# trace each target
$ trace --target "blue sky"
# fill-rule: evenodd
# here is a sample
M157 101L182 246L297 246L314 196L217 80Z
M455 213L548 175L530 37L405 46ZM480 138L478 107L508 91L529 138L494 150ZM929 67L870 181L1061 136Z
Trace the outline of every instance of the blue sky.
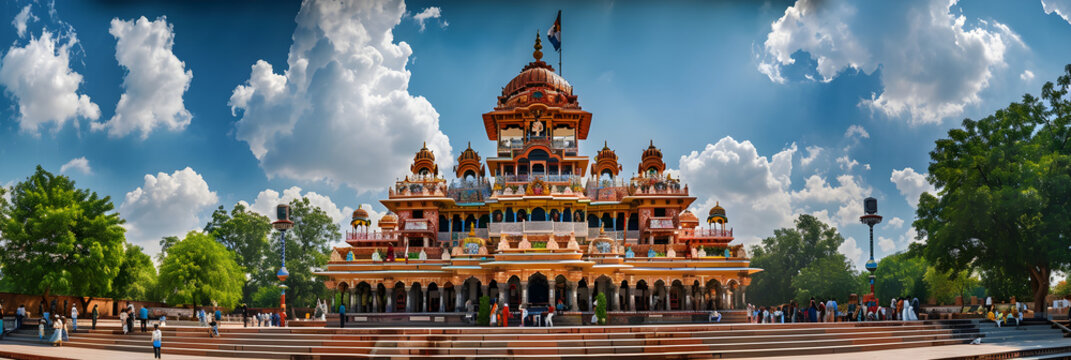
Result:
M332 2L192 2L20 1L1 5L0 62L0 186L24 179L37 163L112 198L131 228L127 238L155 253L157 238L201 227L214 207L244 201L263 211L288 196L309 196L342 222L349 211L363 203L384 212L378 202L391 180L404 176L413 153L427 140L445 171L468 142L484 155L492 152L479 115L490 110L502 88L531 58L533 38L540 31L549 62L558 62L544 36L558 9L563 11L563 76L573 85L582 107L594 114L591 131L580 151L592 156L605 139L617 152L626 174L632 174L649 140L662 149L668 167L688 182L697 199L694 211L705 212L718 200L726 208L741 242L753 243L802 213L814 213L837 226L850 240L841 248L857 265L866 260L866 227L857 223L862 197L875 195L888 222L876 229L877 257L907 248L914 209L909 199L928 189L923 180L933 142L965 117L982 117L1057 77L1071 60L1071 8L1069 1L916 1L618 2L567 2L365 1L341 4Z

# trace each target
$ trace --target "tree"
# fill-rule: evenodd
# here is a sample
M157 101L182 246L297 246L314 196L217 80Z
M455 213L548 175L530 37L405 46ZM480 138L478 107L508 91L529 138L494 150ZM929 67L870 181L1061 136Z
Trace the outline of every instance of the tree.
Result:
M927 240L922 253L941 271L977 268L986 270L999 269L1003 274L1027 274L1036 309L1045 309L1045 298L1050 288L1049 279L1052 272L1067 269L1071 262L1067 241L1071 236L1071 139L1071 101L1065 97L1071 84L1071 64L1054 86L1050 81L1043 86L1041 100L1028 94L1023 99L980 120L964 119L961 129L950 129L947 138L937 140L932 152L928 180L939 190L937 195L926 193L921 195L914 225Z
M1024 301L1031 301L1033 297L1030 287L1030 276L1025 270L1014 272L1008 272L1007 269L999 268L992 268L981 270L981 284L987 289L987 295L992 297L998 301L1007 301L1014 297L1018 300Z
M272 308L279 306L277 302L280 298L281 290L278 286L271 286L269 285L260 287L252 294L250 303L251 303L253 307Z
M961 296L966 300L971 294L972 290L979 287L980 281L978 278L971 276L970 270L963 270L942 272L934 267L929 267L924 275L924 281L932 296L937 300L939 304L953 304L956 296Z
M99 197L95 192L76 188L74 181L62 175L56 176L38 166L34 174L11 188L11 203L0 203L0 251L0 263L13 291L25 293L40 293L46 302L51 293L81 296L83 312L91 298L111 295L113 280L119 272L125 243L123 223L109 197Z
M250 275L243 286L243 298L247 302L252 302L254 293L261 287L273 285L269 283L259 283L253 275L270 268L267 259L270 250L268 237L272 230L269 218L247 209L243 204L237 203L229 214L222 205L213 213L211 221L205 226L204 231L210 234L220 243L235 254L237 263Z
M286 281L287 289L287 300L296 306L308 306L314 304L317 298L326 297L327 291L322 280L315 277L311 269L325 266L329 258L329 245L341 238L340 228L326 212L315 206L306 198L290 201L291 219L294 223L294 227L286 232L286 264L290 275ZM275 275L278 268L279 240L271 241L271 252L267 266L258 273L258 285L276 284ZM276 234L273 239L279 239Z
M1070 276L1069 279L1058 282L1051 293L1059 298L1063 298L1071 296L1071 280Z
M163 259L166 258L167 251L176 243L178 243L181 239L176 236L165 236L158 242L161 247L161 251L157 254L157 260L162 263Z
M479 298L479 307L477 315L477 324L485 326L489 325L490 321L490 299L488 295L484 295Z
M748 291L749 298L757 304L773 305L783 303L790 299L796 298L796 290L791 281L805 268L819 260L839 255L837 249L845 239L836 230L811 215L801 214L795 222L795 228L785 228L774 230L774 236L763 240L761 246L754 246L750 249L753 255L751 265L755 267L765 270L755 275Z
M595 312L599 325L605 325L607 321L607 299L605 293L599 292L596 297L597 303L595 310Z
M114 299L128 299L148 301L159 301L155 290L157 273L150 257L143 252L140 246L126 244L118 274L113 281L113 292L111 296Z
M210 235L192 230L180 241L171 247L160 268L159 282L168 303L173 304L183 304L206 305L213 301L224 307L230 308L237 305L242 295L241 290L244 279L244 272L236 262L233 253L217 242Z
M854 290L851 285L856 283L856 275L851 269L851 265L843 255L838 253L828 257L817 260L810 265L802 269L799 274L791 279L791 284L795 292L795 299L800 303L807 303L811 297L826 299L832 298L846 301Z
M927 287L923 280L929 266L924 258L915 256L911 253L903 252L881 258L875 273L875 294L880 299L886 299L902 297L918 297L924 301L928 299Z

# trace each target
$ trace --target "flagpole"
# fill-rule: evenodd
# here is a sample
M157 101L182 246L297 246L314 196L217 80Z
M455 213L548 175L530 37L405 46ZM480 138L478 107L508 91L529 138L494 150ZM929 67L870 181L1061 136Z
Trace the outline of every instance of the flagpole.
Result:
M559 59L559 76L565 76L563 75L562 64L562 59L563 45L564 45L561 41L561 35L560 26L559 28ZM560 17L560 9L559 11L559 19Z

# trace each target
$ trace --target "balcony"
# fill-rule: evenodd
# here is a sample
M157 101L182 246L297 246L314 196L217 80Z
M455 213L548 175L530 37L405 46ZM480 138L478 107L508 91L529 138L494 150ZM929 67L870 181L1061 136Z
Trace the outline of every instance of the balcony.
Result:
M651 176L639 177L633 178L630 182L630 187L632 195L638 196L653 195L688 195L688 189L687 185L681 186L679 179L673 179L667 176L653 175Z
M694 232L694 237L705 237L728 238L733 238L733 230L731 229L726 230L718 229L712 229L696 228Z
M465 181L453 181L448 187L447 196L453 199L458 203L475 203L482 202L491 196L492 190L490 182L485 177L473 180Z
M406 219L403 224L402 229L403 232L431 232L432 227L429 220L425 219Z
M504 235L543 234L552 234L558 236L567 236L571 233L575 233L579 238L587 234L587 222L562 222L540 221L524 221L526 222L504 223L489 223L487 231L489 236L499 237Z
M648 230L675 230L676 226L672 217L651 217L648 221Z
M398 232L394 231L384 232L356 232L348 231L346 234L346 241L350 242L354 241L359 242L371 242L394 241L398 239Z

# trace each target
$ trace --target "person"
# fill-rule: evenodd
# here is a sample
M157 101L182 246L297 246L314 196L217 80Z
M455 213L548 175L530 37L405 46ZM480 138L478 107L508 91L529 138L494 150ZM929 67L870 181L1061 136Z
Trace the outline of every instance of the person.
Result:
M563 311L564 311L564 304L561 298L557 300L556 310L560 312Z
M16 310L15 330L20 329L23 323L23 322L27 316L25 306L21 303Z
M837 321L838 311L838 304L835 299L831 298L829 301L830 305L827 305L827 309L830 314L829 316L830 320L830 322L835 322Z
M985 306L988 311L991 312L993 311L993 300L991 296L987 296L985 300Z
M286 316L285 306L282 311L280 313L280 318L279 316L280 322L279 326L282 327L286 327L286 320L287 314Z
M214 312L214 319L218 321L216 322L222 322L222 311L217 308Z
M992 309L990 309L987 314L986 317L989 321L995 321L996 319L996 317Z
M210 322L209 323L209 333L210 337L220 336L218 329L218 327L219 323L217 321L215 317L212 317Z
M147 325L149 313L147 308L143 304L139 310L139 314L138 319L140 320L141 332L147 332Z
M340 327L341 328L345 328L346 318L346 308L344 304L340 304L339 307Z
M39 313L42 314L42 318L45 319L47 328L48 327L53 327L52 323L53 313L48 311L45 311L44 302L40 302L42 303L39 303Z
M807 311L807 322L817 322L817 313L818 309L814 298L812 297L810 300L809 305Z
M242 304L241 308L243 324L243 327L248 327L249 318L248 317L248 310L246 305Z
M546 316L545 323L547 327L552 327L553 325L553 316L555 315L555 311L556 311L554 307L548 307L547 315ZM561 302L559 299L559 304L561 304Z
M199 325L203 327L207 326L207 321L206 314L203 308L200 308L196 313L197 317L199 321Z
M158 324L154 326L154 330L152 333L152 344L154 352L154 358L159 359L161 358L162 338L162 333L160 329Z
M490 326L495 327L496 327L498 323L497 318L498 320L498 306L497 301L492 301L492 304L490 314Z
M68 330L70 325L70 321L64 317L60 316L60 321L62 325L62 333L63 341L69 341L69 334Z
M502 327L508 327L509 316L510 317L511 316L508 302L504 302L502 308L502 317L501 319Z
M99 316L98 305L94 305L93 309L91 313L92 319L92 329L96 331L96 327Z
M709 317L709 321L712 322L720 323L721 318L722 320L722 315L716 310L712 310Z
M79 313L76 305L72 305L71 312L71 325L73 330L77 332L77 321Z
M526 306L522 304L521 306L520 304L521 316L520 327L524 327L526 322L528 318L528 311Z
M39 339L40 341L44 341L45 335L45 331L47 323L44 318L40 318L38 322Z
M122 325L122 331L124 335L128 334L129 330L127 321L128 313L127 315L127 311L124 307L119 314L119 318Z
M997 311L996 320L996 324L998 328L1002 326L1003 321L1004 323L1005 317L1002 311Z
M166 326L166 314L162 314L159 319L158 326Z
M128 312L128 316L127 318L129 331L133 334L134 328L134 320L136 316L136 314L134 306L132 303L128 302L127 306Z
M919 305L920 305L919 299L917 297L913 297L915 298L912 298L911 304L913 311L913 320L918 320L918 316L920 312L921 309Z
M818 318L818 322L825 322L826 320L827 309L824 301L818 300L817 305Z
M53 332L50 341L54 346L62 346L62 324L59 318L59 314L55 315L55 319L52 324Z

